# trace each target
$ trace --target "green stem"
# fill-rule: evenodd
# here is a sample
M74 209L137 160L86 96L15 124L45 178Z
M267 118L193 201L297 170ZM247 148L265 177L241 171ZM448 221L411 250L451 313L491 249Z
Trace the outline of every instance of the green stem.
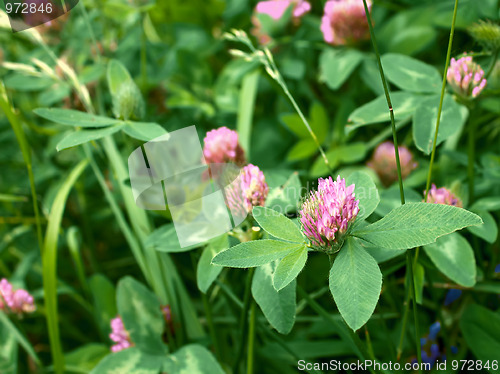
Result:
M370 150L374 148L378 145L393 133L391 128L387 128L383 130L369 141L366 144L367 149ZM412 117L410 116L403 120L398 122L395 124L396 128L396 130L398 130L402 128L411 122Z
M15 111L9 101L5 87L2 81L0 81L0 107L5 114L12 127L20 147L26 166L29 180L36 225L38 243L40 250L43 248L43 240L41 224L41 219L38 204L33 171L32 166L31 150L24 133L19 116Z
M220 350L213 320L212 311L206 294L201 292L203 305L204 306L207 323L212 342L212 343L214 347L216 357L217 357L219 361L221 358Z
M417 347L417 355L419 366L419 372L421 372L422 361L421 354L420 335L419 331L418 314L416 299L415 294L414 269L414 262L412 250L408 250L406 255L407 257L407 269L409 270L408 274L409 278L409 298L412 302L414 318L415 336L415 343Z
M332 166L330 164L326 155L315 134L312 130L308 121L302 112L300 108L291 94L288 89L288 88L281 77L281 83L279 82L283 89L285 94L288 98L304 124L306 127L317 147L328 169L333 172Z
M255 329L256 311L255 302L251 301L250 315L248 341L247 365L247 374L253 374L254 352Z
M363 0L367 21L369 28L371 39L376 56L380 74L383 85L387 103L389 108L393 138L395 153L398 176L398 180L400 192L401 203L405 205L405 200L404 191L401 172L401 168L398 148L398 144L395 121L394 118L394 112L387 83L384 72L373 28L370 12L366 2L366 0Z
M308 121L292 95L290 92L286 83L275 63L271 53L267 47L264 50L265 57L266 59L264 63L266 70L270 77L276 81L281 87L305 126L318 149L328 169L332 172L334 172L319 141L312 129ZM249 39L246 38L245 42L255 54L257 51ZM263 51L258 51L260 54Z
M435 157L437 140L444 98L447 79L446 80L448 68L450 63L453 40L458 6L458 0L455 0L454 10L453 15L448 46L446 59L441 90L440 102L439 104L436 123L436 127L433 141L433 145L430 162L429 166L427 179L425 193L425 197L424 201L427 201L428 194L432 177L432 170Z
M143 26L145 17L143 14L143 16L139 18L139 20L141 31L141 42L140 63L141 81L143 90L146 89L147 85L147 39L145 31Z
M332 267L335 259L335 255L334 254L330 254L330 252L328 255L330 267Z
M240 361L242 360L246 337L248 329L248 314L250 306L251 296L251 287L254 271L255 273L255 268L251 268L248 272L246 280L245 289L242 312L240 317L239 330L241 331L241 335L239 345L237 352L236 359L233 366L233 371L238 373L239 365Z
M404 307L403 318L402 323L402 327L401 331L400 338L397 350L397 361L399 361L400 360L403 349L404 339L406 333L406 329L409 311L410 297L410 292L407 292Z
M297 361L301 359L299 354L298 354L290 347L286 343L280 336L263 325L263 323L256 318L256 325L259 330L275 341ZM220 280L216 279L215 282L220 289L227 298L229 300L239 309L243 309L243 302L238 299L237 297L226 284L222 283ZM305 370L311 373L318 373L318 371L314 370Z
M93 30L88 13L83 2L80 3L80 7L85 23L86 23L89 35L95 48L96 62L100 63L101 61L101 56L98 43L94 33Z
M141 248L136 238L133 234L120 209L113 195L110 191L103 175L95 161L88 144L84 144L83 146L86 156L100 186L108 203L123 234L140 268L146 279L150 282L151 275L149 274Z

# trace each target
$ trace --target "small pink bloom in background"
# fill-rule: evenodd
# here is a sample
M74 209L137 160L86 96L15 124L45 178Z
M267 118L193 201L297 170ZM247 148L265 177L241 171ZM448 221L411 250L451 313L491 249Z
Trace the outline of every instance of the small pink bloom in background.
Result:
M269 1L262 1L258 3L255 9L257 13L266 14L273 18L273 19L278 20L283 16L288 7L293 6L293 10L292 14L294 18L298 18L302 16L311 10L311 6L309 2L302 0L271 0Z
M462 207L462 201L446 188L442 187L438 189L434 183L428 193L427 200L428 203L434 203L439 204L450 205L460 207ZM425 190L424 192L424 199L425 197Z
M242 169L240 174L234 182L225 189L226 196L229 207L233 214L244 217L251 212L254 206L264 206L269 190L263 172L256 166L249 164Z
M325 5L321 25L321 29L325 41L332 45L342 45L351 44L361 40L369 39L369 29L363 2L362 0L328 0ZM372 2L368 0L367 3L368 8L371 9Z
M260 44L264 45L270 42L272 39L268 31L270 30L264 30L262 25L257 16L259 14L265 14L271 17L273 20L278 21L282 18L288 8L291 6L293 7L292 14L292 22L296 25L300 22L300 18L311 10L311 6L309 2L304 0L271 0L269 1L262 1L258 3L255 9L255 13L251 18L252 23L254 26L251 32L259 41Z
M454 92L463 97L471 97L473 98L477 97L487 84L487 81L484 77L484 72L478 64L474 62L471 56L467 56L456 60L452 57L447 73L447 80Z
M26 290L22 289L14 290L13 286L7 281L4 277L0 282L0 309L6 312L10 312L18 314L26 313L30 313L36 310L33 297Z
M110 325L112 330L109 336L112 341L116 343L111 348L111 352L116 352L132 347L133 343L130 338L129 334L125 328L122 318L118 315L116 318L112 319Z
M367 164L367 166L373 169L377 174L384 185L388 186L398 180L396 157L393 143L389 141L381 143L376 149L371 160ZM401 167L402 178L405 179L419 164L414 160L412 154L406 146L399 146L398 149Z
M205 160L208 164L213 163L226 163L231 162L240 165L246 164L244 152L238 141L238 133L225 127L221 127L217 129L209 131L204 139L204 146L203 153Z
M312 191L308 197L304 202L300 211L299 210L300 220L304 233L309 239L313 245L324 248L330 248L339 243L338 238L346 232L349 226L355 219L359 211L359 201L355 199L354 188L354 184L346 187L345 179L341 179L338 175L336 182L331 178L318 180L318 191Z

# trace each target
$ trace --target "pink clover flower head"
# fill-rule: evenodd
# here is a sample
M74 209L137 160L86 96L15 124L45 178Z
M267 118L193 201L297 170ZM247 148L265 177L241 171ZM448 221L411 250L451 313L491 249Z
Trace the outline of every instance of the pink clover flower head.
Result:
M264 206L269 190L268 184L266 183L264 174L258 167L251 164L249 164L242 169L241 180L241 186L244 205L249 214L254 206Z
M317 191L312 191L303 204L299 212L300 220L304 233L314 246L326 249L337 248L341 243L341 236L347 232L349 226L355 219L359 211L359 201L355 199L354 189L355 185L346 186L346 181L338 176L336 182L331 178L318 180L318 187Z
M264 206L269 190L263 172L255 165L249 164L241 169L240 173L233 183L232 183L225 189L226 193L227 204L233 215L243 218L249 214L254 206Z
M377 174L385 186L389 186L398 179L396 157L393 143L388 141L378 145L371 160L367 164L367 166L373 169ZM412 154L408 148L404 146L399 146L398 149L401 167L402 178L404 179L419 165L413 158Z
M476 98L485 87L488 81L484 77L485 73L478 64L474 62L471 56L467 56L456 60L452 57L447 73L447 80L454 92L463 97L467 98L471 97Z
M129 348L133 346L133 342L131 340L128 332L125 328L122 318L118 315L116 318L112 319L110 324L112 332L108 335L112 341L116 343L111 348L111 352L117 352Z
M36 309L33 296L27 291L23 289L19 289L14 292L13 297L13 307L11 307L12 311L16 313L30 313L35 311Z
M293 10L292 14L294 18L299 18L311 10L311 6L309 2L304 0L271 0L267 1L262 1L258 3L255 9L257 13L265 14L269 15L272 19L279 20L283 16L288 7L293 6Z
M231 162L242 166L245 162L245 157L244 152L239 143L238 138L238 133L225 127L221 127L217 129L209 131L204 139L204 146L203 153L205 160L208 164L213 163L224 163Z
M13 286L5 278L0 281L0 310L5 310L3 311L19 314L26 313L30 313L36 310L33 296L27 291L23 289L14 290Z
M435 184L432 184L431 188L429 191L427 198L427 202L430 203L450 205L462 208L462 201L457 197L449 190L445 187L437 188ZM424 198L425 196L425 190L424 192Z
M351 44L360 40L364 40L369 38L369 29L363 2L362 0L330 0L325 3L324 12L321 23L321 29L325 42L332 45L342 45ZM367 0L367 5L370 11L372 4L371 0Z

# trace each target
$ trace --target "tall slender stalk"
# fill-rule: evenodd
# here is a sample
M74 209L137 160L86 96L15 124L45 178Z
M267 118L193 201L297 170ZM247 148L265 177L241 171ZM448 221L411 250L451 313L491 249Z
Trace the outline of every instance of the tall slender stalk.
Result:
M401 168L398 148L398 144L396 128L394 116L394 112L387 83L384 72L375 36L372 23L370 12L366 2L366 0L363 0L367 21L369 28L371 39L376 56L380 75L382 82L387 103L389 108L391 124L395 153L400 193L401 204L405 204L405 198L403 185L401 173Z
M425 192L425 201L427 201L428 194L432 177L432 170L435 157L438 133L439 129L442 110L445 92L447 71L450 63L451 55L451 51L453 42L455 27L458 5L458 0L455 0L454 10L453 15L448 46L445 66L443 74L443 78L441 92L440 101L438 109L435 132L434 136L430 162L429 166Z
M308 121L295 100L293 96L290 92L287 85L277 67L271 54L268 49L265 49L266 55L270 65L271 69L266 69L268 73L281 87L283 91L289 100L305 126L316 145L326 165L330 172L334 172L323 149L311 127Z
M253 374L254 362L254 353L255 327L256 313L256 309L255 302L251 300L250 315L249 327L248 338L248 342L247 365L247 374Z
M400 360L403 349L404 339L406 331L406 328L409 311L410 297L410 293L409 291L406 295L403 314L402 327L401 331L400 338L397 350L397 355L396 360L398 361Z
M419 328L418 313L416 299L416 295L414 275L414 268L415 264L413 252L409 249L406 254L407 260L407 265L409 281L409 300L411 301L413 308L414 323L415 333L415 342L417 349L417 354L419 365L419 372L423 371L422 370L421 365L422 367L421 349Z
M251 295L251 286L255 268L251 268L248 272L246 280L245 289L242 312L240 317L239 328L241 335L236 357L233 367L233 372L239 372L239 365L242 358L245 345L245 341L247 336L248 326L248 318L250 305L252 296Z

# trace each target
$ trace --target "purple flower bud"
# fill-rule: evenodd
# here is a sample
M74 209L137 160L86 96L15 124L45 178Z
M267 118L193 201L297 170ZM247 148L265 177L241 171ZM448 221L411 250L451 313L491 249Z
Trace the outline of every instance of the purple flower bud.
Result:
M420 341L421 347L422 347L427 343L427 339L425 338L421 338Z
M447 293L445 298L444 305L447 306L449 305L458 299L462 294L462 290L458 289L450 289Z
M321 25L321 29L325 41L332 45L342 45L351 44L369 38L369 30L364 7L362 0L328 0L325 4ZM367 0L368 7L370 10L372 4L371 0Z
M451 346L451 350L452 354L457 354L458 352L458 348L455 346Z
M441 328L440 322L438 321L431 325L429 329L429 333L428 338L433 341L435 340Z
M477 63L473 62L472 57L468 56L456 60L452 57L447 74L447 80L454 92L463 97L468 98L472 97L473 98L477 97L487 84L487 82L484 76L484 72Z
M495 268L495 274L500 273L500 264L498 264Z
M225 127L221 127L211 131L209 131L204 139L204 146L203 153L206 163L210 164L225 163L231 162L240 165L246 164L244 152L238 141L238 133Z
M437 189L435 184L432 184L431 188L429 191L427 198L427 203L432 203L462 207L462 201L451 192L444 187ZM425 196L425 190L424 192L424 198Z
M359 201L355 199L354 188L354 184L346 187L345 180L338 177L336 181L331 178L318 180L318 190L310 193L309 197L305 200L299 213L303 231L313 245L325 249L331 249L339 244L338 237L343 235L347 230L349 226L355 219L359 211Z
M392 142L388 141L378 145L371 160L367 164L367 166L373 169L377 174L385 186L388 186L398 180L397 166L394 145ZM418 165L418 163L414 161L412 154L406 146L399 146L398 149L401 167L402 178L405 179Z
M108 335L112 341L116 343L111 348L111 352L117 352L130 347L133 346L133 342L131 340L128 332L125 328L122 318L118 315L116 318L112 319L110 323L112 332Z

